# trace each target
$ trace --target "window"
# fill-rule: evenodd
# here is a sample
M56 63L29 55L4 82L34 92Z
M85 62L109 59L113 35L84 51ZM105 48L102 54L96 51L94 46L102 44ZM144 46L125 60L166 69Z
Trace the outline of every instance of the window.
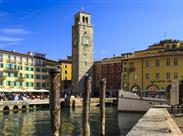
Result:
M146 73L146 79L149 80L150 78L150 74L148 73Z
M83 24L85 21L85 17L83 15L82 20Z
M170 59L167 59L166 62L166 66L170 66Z
M64 80L67 80L67 76L66 77L65 75Z
M20 64L22 64L22 57L20 57Z
M46 87L46 83L42 83L42 87L46 88L44 87Z
M113 68L111 66L110 71L110 73L113 73Z
M41 76L40 75L36 75L36 79L41 79Z
M67 74L68 73L66 69L64 73Z
M158 60L156 60L156 67L159 67L160 65L160 61Z
M150 67L150 63L147 59L146 64L146 68Z
M31 77L33 80L34 77L32 73Z
M178 73L174 73L174 79L178 79Z
M88 17L86 17L86 23L88 23Z
M22 84L24 83L20 82L20 86L24 85Z
M28 65L29 60L30 59L26 58L26 64Z
M158 73L156 73L156 79L160 79L160 74Z
M118 71L119 72L121 72L121 68L119 66Z
M36 83L36 87L41 87L41 83Z
M176 57L174 60L174 66L178 66L178 59Z
M41 69L40 68L36 68L36 72L41 72Z
M67 65L65 63L64 67L67 68Z
M170 73L166 73L166 79L170 79Z
M104 68L103 71L103 73L106 73L106 68Z
M18 57L14 56L14 62L16 62L17 58Z

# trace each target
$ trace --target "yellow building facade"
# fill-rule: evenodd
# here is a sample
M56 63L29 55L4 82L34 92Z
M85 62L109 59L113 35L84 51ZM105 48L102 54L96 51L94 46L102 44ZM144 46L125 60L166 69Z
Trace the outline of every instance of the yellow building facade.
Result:
M122 67L123 67L122 78L122 88L125 90L131 91L142 90L165 90L170 87L171 81L176 79L177 80L182 80L183 78L183 43L182 41L174 40L163 40L165 41L161 41L157 44L150 45L148 49L140 51L137 51L131 54L126 57L124 57Z
M61 68L61 72L62 84L62 89L71 89L72 87L72 62L71 58L67 58L69 59L59 60L59 64Z
M13 91L14 88L15 92L17 89L24 89L22 90L31 89L49 89L49 74L47 66L47 59L46 59L44 54L39 53L29 52L26 54L19 53L14 51L10 51L0 50L0 88L11 90Z
M61 69L61 74L62 80L72 80L72 63L71 59L66 59L64 60L60 60L59 62Z

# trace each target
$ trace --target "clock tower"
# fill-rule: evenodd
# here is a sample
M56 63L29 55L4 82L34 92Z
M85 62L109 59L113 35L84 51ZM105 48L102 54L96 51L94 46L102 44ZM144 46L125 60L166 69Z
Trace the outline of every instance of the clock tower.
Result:
M78 12L75 16L74 20L74 24L72 27L72 82L73 90L77 95L82 96L83 86L83 81L85 74L87 74L92 77L93 75L93 32L93 26L91 23L91 15L88 13L82 12Z

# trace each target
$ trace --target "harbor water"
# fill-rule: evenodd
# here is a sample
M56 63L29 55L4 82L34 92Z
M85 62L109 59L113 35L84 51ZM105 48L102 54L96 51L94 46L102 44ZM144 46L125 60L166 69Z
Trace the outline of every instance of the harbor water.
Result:
M38 109L35 111L18 111L17 113L11 112L7 114L0 113L0 136L49 136L50 134L50 117L49 110L47 109ZM128 113L118 113L116 107L107 107L106 110L106 130L107 136L122 136L127 134L128 132L143 115L144 114ZM80 136L82 131L81 126L82 128L82 108L71 109L69 108L62 108L61 116L62 120L61 119L62 125L62 135L65 136ZM90 118L91 130L91 136L99 136L99 107L92 107L91 110Z

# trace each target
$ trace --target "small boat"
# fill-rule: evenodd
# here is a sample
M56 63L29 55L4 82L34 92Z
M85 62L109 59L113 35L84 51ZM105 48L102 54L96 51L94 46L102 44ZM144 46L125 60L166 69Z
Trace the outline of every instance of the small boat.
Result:
M166 97L165 90L160 90L152 91L144 90L140 91L132 92L121 90L119 91L118 106L118 111L127 112L145 112L149 109L155 106L156 105L166 105Z

